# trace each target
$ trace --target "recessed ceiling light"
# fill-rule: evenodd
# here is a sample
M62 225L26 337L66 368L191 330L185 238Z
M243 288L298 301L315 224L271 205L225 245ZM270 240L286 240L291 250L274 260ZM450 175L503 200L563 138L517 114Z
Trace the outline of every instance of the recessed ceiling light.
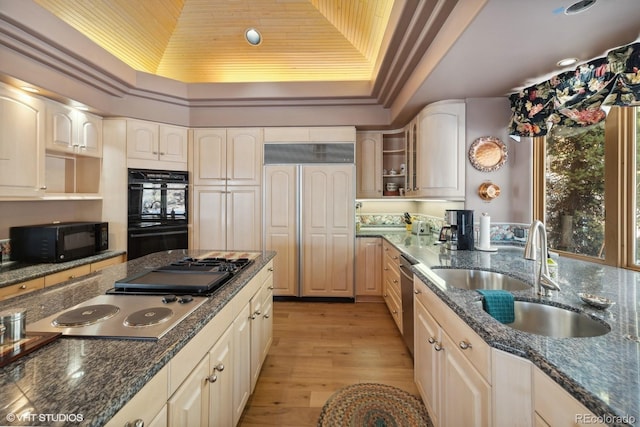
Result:
M596 2L596 0L582 0L577 2L566 8L565 13L567 15L572 15L577 14L583 12L594 5Z
M562 67L573 65L577 63L579 59L575 58L566 58L557 62L557 66Z
M29 86L22 86L21 89L27 92L34 93L39 93L40 91L36 88Z
M245 37L247 41L250 45L256 46L260 44L262 40L260 32L256 29L254 28L250 28L245 31Z

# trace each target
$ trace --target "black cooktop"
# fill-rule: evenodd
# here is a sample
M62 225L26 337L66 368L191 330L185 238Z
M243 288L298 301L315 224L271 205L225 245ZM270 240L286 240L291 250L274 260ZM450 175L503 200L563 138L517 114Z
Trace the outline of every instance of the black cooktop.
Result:
M210 258L198 259L187 257L174 263L116 281L113 289L106 293L111 294L144 294L163 295L167 294L180 295L210 295L226 283L236 274L254 262L246 258L231 259L221 258Z

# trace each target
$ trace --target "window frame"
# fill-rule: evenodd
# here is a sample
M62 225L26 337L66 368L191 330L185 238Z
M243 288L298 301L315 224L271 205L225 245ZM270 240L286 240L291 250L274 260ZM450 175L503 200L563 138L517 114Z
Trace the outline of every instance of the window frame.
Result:
M634 208L637 202L635 194L635 178L637 167L635 159L636 149L636 108L626 107L611 107L605 123L605 247L604 259L553 249L563 256L581 260L640 271L640 264L635 264L635 240L633 236L635 228L635 215ZM546 137L534 137L533 145L533 218L545 223L546 183Z

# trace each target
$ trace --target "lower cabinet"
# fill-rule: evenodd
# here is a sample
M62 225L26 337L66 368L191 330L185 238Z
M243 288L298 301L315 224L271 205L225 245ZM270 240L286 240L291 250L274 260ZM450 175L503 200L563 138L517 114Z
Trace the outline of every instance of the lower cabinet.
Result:
M190 426L207 426L216 427L237 425L256 381L272 340L273 260L244 286L225 306L146 386L109 421L108 426L124 425L128 422L132 425L140 419L145 425L177 427Z
M365 300L368 298L379 298L382 294L382 271L380 267L382 256L382 239L378 237L368 237L366 238L360 238L356 239L356 269L355 274L356 300Z
M435 426L483 426L487 427L491 425L491 386L489 382L490 370L490 348L458 318L449 308L418 279L414 279L414 319L415 341L414 357L415 369L415 381Z

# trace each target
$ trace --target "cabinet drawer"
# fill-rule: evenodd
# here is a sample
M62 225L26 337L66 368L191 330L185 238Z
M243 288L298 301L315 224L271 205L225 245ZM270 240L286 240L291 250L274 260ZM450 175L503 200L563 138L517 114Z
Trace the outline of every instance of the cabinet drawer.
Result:
M44 288L45 284L45 280L44 276L39 278L19 283L5 287L0 288L0 300L4 300L13 297L21 295L40 289Z
M402 317L401 300L399 294L394 291L393 288L388 288L384 296L385 301L391 314L396 324L401 332L403 330L402 325Z
M462 351L465 356L484 378L489 383L491 383L491 353L489 345L479 336L454 312L449 308L423 283L419 279L414 279L414 289L419 292L416 296L425 306L440 325Z
M394 263L399 266L400 258L400 253L391 243L386 240L383 240L383 253L384 255L389 257L390 260Z
M60 272L45 276L44 281L44 287L52 286L56 284L60 283L82 276L89 274L91 271L91 267L89 263L85 265L66 270Z
M120 255L112 258L110 258L103 260L97 262L91 263L90 268L91 272L98 271L105 268L125 262L124 255Z

